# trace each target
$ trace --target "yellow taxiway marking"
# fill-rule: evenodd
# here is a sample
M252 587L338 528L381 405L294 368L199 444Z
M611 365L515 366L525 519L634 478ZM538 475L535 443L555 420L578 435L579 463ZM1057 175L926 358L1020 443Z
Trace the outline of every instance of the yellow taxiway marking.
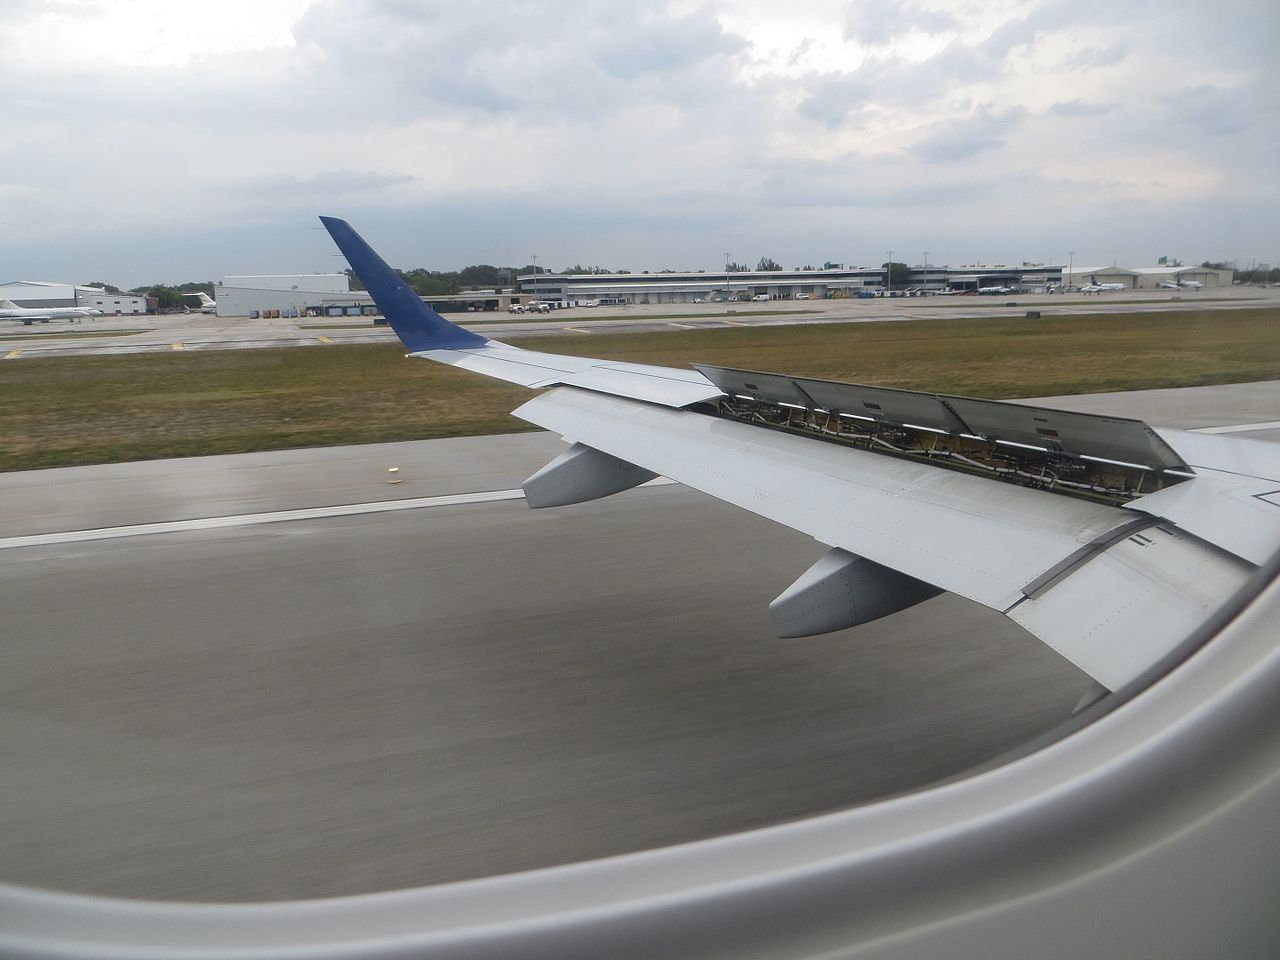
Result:
M697 329L694 325L685 324L673 321L669 321L668 325L675 327L686 329Z
M14 349L9 351L6 355L6 359L12 359L17 358L21 356L22 351L18 349Z
M571 326L565 326L561 329L568 331L576 332L585 334L593 332L579 327Z
M185 345L181 342L172 342L170 345L172 350L181 350L185 349Z
M327 336L319 336L318 338L319 342L327 344L334 343L333 339Z

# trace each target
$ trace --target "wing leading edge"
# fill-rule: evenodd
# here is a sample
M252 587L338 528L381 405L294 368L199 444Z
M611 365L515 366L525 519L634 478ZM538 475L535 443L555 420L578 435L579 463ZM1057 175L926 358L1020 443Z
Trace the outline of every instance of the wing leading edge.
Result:
M533 388L556 387L521 406L514 415L562 435L574 447L530 479L530 505L566 504L608 495L660 474L808 534L833 549L774 603L771 609L779 635L794 636L866 622L948 590L1006 614L1111 690L1119 688L1164 658L1244 582L1255 566L1209 533L1214 526L1170 520L1154 509L1166 501L1188 514L1199 479L1167 438L1138 421L704 366L683 370L526 351L462 329L426 306L347 223L320 218L412 356L442 362Z

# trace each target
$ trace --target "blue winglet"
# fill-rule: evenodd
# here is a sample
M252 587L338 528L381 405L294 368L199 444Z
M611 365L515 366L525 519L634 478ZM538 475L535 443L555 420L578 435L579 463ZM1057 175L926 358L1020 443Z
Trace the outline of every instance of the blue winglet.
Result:
M478 347L488 342L488 338L465 329L447 320L426 304L346 222L339 219L321 216L321 221L342 253L406 348L411 352L438 349L464 349Z

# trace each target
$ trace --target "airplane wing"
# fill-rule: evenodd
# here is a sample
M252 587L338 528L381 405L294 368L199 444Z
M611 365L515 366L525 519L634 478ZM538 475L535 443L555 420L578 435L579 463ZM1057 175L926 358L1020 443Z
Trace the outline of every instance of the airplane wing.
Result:
M1153 429L1140 421L989 401L699 365L687 370L563 356L515 348L456 326L431 310L343 220L320 218L412 357L442 362L532 388L548 388L515 411L515 416L565 437L570 449L525 482L531 507L566 505L616 493L661 475L803 532L831 549L769 606L778 636L806 636L869 622L948 590L1005 614L1112 691L1184 652L1181 644L1241 587L1280 539L1280 458L1245 441Z

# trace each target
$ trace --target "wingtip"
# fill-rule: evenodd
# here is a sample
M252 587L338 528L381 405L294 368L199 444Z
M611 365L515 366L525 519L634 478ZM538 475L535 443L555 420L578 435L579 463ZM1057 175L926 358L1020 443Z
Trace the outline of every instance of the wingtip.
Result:
M476 347L488 342L488 338L452 323L427 306L346 221L334 217L320 216L321 221L404 345L414 352L435 349L455 349Z

